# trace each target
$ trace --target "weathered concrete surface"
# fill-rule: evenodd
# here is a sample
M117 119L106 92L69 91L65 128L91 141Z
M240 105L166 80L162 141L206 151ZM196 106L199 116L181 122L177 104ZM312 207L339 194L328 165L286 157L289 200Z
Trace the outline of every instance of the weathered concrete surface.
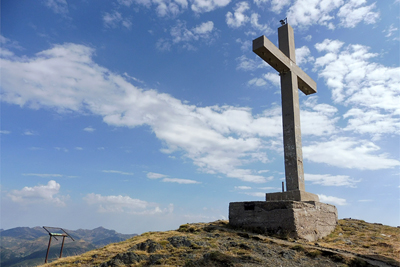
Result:
M299 238L311 241L315 241L330 234L335 228L337 224L338 218L337 210L335 206L319 202L311 201L306 202L300 201L257 201L253 202L231 202L229 206L229 222L232 226L244 228L258 232L279 234L297 239Z
M279 72L281 84L282 115L284 150L285 166L286 191L291 191L296 190L305 191L303 161L301 137L300 114L298 88L306 94L316 93L316 83L296 65L294 35L291 25L285 24L278 29L279 49L263 35L253 41L253 51ZM314 199L292 199L295 200L316 200Z
M296 201L312 201L319 202L319 196L305 191L299 190L294 190L292 191L281 192L271 193L267 193L266 196L266 201L277 201L281 200L285 201L289 200Z

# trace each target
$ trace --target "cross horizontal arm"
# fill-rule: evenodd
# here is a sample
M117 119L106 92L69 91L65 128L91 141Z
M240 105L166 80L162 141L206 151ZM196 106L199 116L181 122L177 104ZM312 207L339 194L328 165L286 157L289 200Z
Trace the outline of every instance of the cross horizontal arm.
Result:
M267 38L265 36L261 36L253 41L253 52L259 56L276 70L280 73L291 71L298 77L298 84L299 88L303 93L307 95L312 94L317 92L316 82L313 80L302 70L293 62L277 47Z

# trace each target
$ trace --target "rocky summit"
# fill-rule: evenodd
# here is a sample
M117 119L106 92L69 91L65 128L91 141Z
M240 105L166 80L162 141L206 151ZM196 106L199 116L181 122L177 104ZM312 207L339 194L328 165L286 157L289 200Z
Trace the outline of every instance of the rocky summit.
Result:
M371 224L360 220L345 219L340 220L334 232L316 243L299 239L294 240L284 236L270 236L247 231L239 228L234 228L226 221L218 221L210 223L198 223L181 225L178 230L162 232L148 232L119 243L111 244L99 249L93 250L79 256L62 258L44 266L97 266L101 267L116 266L253 266L376 266L400 266L399 260L400 244L400 229L393 227L376 224Z

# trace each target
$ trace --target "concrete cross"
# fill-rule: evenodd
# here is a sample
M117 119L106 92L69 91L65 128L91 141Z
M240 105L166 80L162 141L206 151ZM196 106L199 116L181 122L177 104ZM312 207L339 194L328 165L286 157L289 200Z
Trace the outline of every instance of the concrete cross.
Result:
M294 33L292 28L288 23L278 28L279 49L263 35L253 41L253 51L276 70L280 73L281 85L282 111L284 150L285 166L286 188L286 192L266 194L266 200L286 200L309 201L319 201L318 196L310 193L305 192L303 162L301 138L300 115L298 89L307 95L316 93L316 83L303 71L296 65L294 38Z

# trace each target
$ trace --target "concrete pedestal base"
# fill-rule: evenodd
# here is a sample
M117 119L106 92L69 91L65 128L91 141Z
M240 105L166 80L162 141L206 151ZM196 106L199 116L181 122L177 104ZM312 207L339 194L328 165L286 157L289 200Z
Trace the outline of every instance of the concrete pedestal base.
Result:
M229 222L232 226L239 227L259 232L266 233L278 234L297 239L299 238L311 241L315 241L330 234L335 228L337 224L338 218L337 210L335 206L319 202L311 201L256 201L254 202L231 202L229 206Z

